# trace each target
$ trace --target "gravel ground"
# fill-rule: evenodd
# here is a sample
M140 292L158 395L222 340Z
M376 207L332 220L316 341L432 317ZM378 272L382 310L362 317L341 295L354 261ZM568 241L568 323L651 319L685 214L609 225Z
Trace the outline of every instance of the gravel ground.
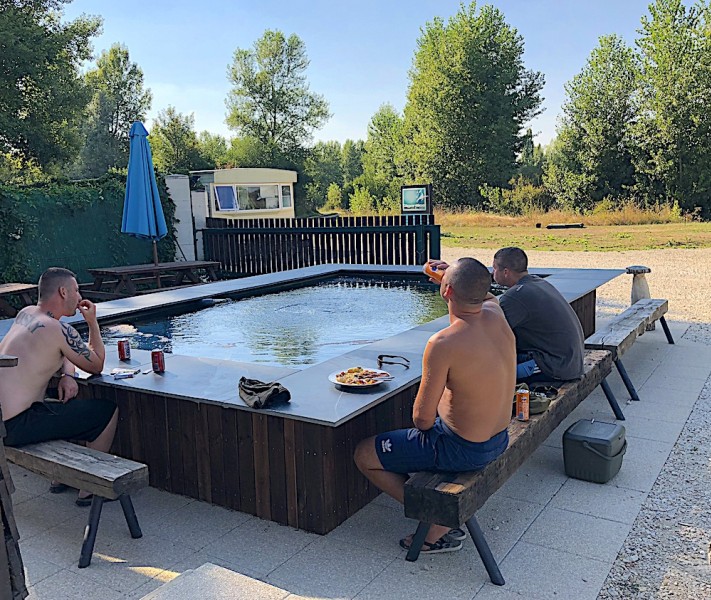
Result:
M711 323L711 303L708 298L711 285L711 249L671 249L663 250L612 252L555 252L527 251L530 266L539 268L548 267L593 268L624 268L631 265L644 265L651 268L651 273L646 275L652 297L661 297L669 299L669 311L667 318L671 320L681 320L700 323ZM598 308L603 311L620 312L630 304L631 276L623 275L598 289ZM443 259L449 261L462 256L473 256L488 266L492 263L494 251L469 248L442 248Z
M711 379L709 377L677 442L647 498L598 596L598 600L639 599L647 600L688 599L711 599L711 510L711 470L710 466L711 448ZM691 250L671 249L612 253L596 252L529 252L529 264L536 267L614 268L641 264L653 269L647 276L652 297L669 298L668 319L691 323L683 338L711 345L711 304L707 297L711 279L711 249ZM631 277L624 275L598 289L598 312L618 313L630 304ZM493 257L493 250L443 248L443 259L449 261L462 256L474 256L489 266Z

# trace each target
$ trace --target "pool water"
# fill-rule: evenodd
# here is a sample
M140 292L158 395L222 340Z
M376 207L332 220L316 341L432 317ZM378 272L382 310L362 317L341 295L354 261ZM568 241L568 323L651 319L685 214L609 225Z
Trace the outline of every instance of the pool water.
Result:
M423 281L391 280L379 281L342 277L307 287L249 298L219 301L213 306L193 312L150 320L143 320L102 328L102 336L107 346L115 346L118 339L128 337L132 348L149 350L159 348L168 353L294 367L316 364L432 320L447 313L447 306L440 296L438 287Z

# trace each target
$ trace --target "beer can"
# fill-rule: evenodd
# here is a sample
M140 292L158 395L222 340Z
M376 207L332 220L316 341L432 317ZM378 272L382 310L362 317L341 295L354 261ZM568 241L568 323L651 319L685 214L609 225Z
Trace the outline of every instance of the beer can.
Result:
M520 421L529 421L529 412L530 392L527 386L524 384L516 390L516 418Z
M130 345L128 338L118 339L117 345L118 349L118 357L120 361L130 361L131 358Z
M156 349L151 352L152 369L156 373L163 373L165 370L165 362L164 353L161 349Z

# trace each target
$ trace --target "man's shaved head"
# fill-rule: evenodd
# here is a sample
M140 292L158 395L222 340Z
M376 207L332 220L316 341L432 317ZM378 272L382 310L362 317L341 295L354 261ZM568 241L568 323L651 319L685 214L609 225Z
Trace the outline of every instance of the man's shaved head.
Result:
M479 261L468 257L464 257L459 259L445 271L443 282L450 285L458 302L465 304L480 304L484 299L490 289L491 283L491 276L488 269Z
M50 267L41 276L39 280L38 287L39 301L46 301L56 293L60 287L68 285L75 276L73 272L67 269L56 267Z

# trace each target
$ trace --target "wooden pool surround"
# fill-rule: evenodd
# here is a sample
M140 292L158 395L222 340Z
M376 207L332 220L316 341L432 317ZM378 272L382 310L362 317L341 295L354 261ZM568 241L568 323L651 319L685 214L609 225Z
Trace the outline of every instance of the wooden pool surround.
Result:
M79 390L82 397L100 396L115 401L120 411L120 421L113 451L118 455L148 464L151 486L322 535L335 528L380 493L358 472L351 457L358 441L386 430L411 426L411 411L420 380L422 352L429 335L447 325L447 316L429 323L302 370L175 355L166 355L166 374L140 373L132 379L114 380L109 374L90 378ZM204 298L260 293L344 275L399 275L410 277L422 274L418 267L377 267L354 265L328 265L225 281L98 304L101 323L127 321L147 311L196 302ZM624 272L620 270L530 269L535 274L544 274L561 291L579 316L586 336L594 331L596 288ZM339 392L326 378L329 373L356 365L374 367L377 354L398 354L410 358L412 368L387 367L395 376L394 380L362 393ZM278 380L292 392L291 404L268 410L251 410L237 396L237 381L242 375L267 381ZM132 364L145 370L150 366L150 352L133 350ZM104 373L119 365L115 348L108 352ZM0 336L9 327L0 322Z

